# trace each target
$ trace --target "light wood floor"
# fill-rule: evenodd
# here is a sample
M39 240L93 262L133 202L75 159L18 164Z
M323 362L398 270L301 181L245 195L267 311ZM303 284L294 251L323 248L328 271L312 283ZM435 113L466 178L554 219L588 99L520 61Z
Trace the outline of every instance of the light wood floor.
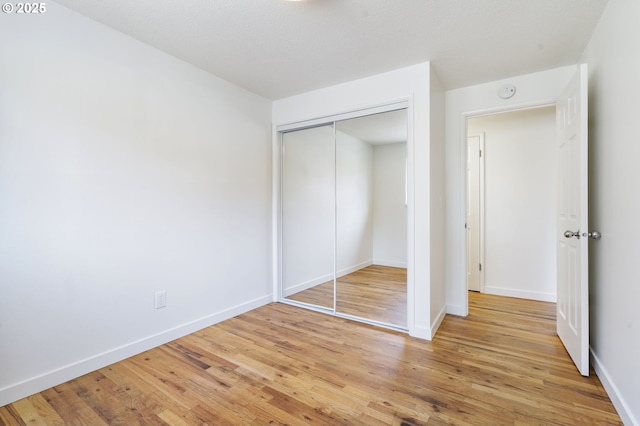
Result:
M407 328L407 276L406 269L376 265L372 265L337 279L336 300L336 311L340 313L364 318ZM333 308L333 282L327 282L289 296L288 299Z
M587 425L622 424L596 375L581 377L555 335L555 308L553 304L471 293L468 318L447 316L432 343L402 334L283 304L270 304L48 390L0 408L0 424L137 425L251 425L281 424L298 425Z

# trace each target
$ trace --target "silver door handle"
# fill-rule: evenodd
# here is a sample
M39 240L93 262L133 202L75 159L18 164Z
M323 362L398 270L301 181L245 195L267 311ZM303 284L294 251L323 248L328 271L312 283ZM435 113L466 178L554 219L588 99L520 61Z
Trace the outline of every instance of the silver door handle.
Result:
M575 232L568 230L567 229L564 233L564 237L566 238L570 238L574 237L578 239L580 238L580 232L578 231Z
M601 238L602 236L602 234L600 232L596 231L590 231L592 232L584 233L581 235L584 237L589 237L589 238L597 240Z

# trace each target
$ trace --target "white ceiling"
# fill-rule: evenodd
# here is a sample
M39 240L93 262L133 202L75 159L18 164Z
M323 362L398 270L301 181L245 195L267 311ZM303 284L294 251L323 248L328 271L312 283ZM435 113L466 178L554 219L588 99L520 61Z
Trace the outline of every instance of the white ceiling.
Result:
M407 142L407 109L397 110L360 117L346 120L338 121L336 125L337 130L341 131L373 146L386 144Z
M269 99L277 99L430 60L447 90L575 63L579 60L589 38L608 0L312 0L293 2L281 0L56 0L65 6Z

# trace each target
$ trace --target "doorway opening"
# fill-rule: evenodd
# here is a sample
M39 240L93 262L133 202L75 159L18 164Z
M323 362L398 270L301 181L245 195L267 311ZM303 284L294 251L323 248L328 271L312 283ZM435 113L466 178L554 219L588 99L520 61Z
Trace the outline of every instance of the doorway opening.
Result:
M518 216L512 212L513 204L499 204L497 226L499 238L490 236L487 213L485 219L485 263L483 267L485 292L491 291L499 295L547 300L556 305L556 332L581 374L589 375L589 325L588 258L589 240L598 238L599 232L589 230L588 217L588 84L586 63L576 66L575 71L562 92L555 99L508 107L463 113L461 144L466 147L467 128L473 118L506 112L512 112L548 106L555 110L555 120L550 120L555 126L554 137L556 152L552 158L556 165L550 167L548 163L534 161L541 147L535 145L533 150L515 150L519 155L524 157L523 168L535 164L549 176L556 178L556 187L550 191L555 201L556 220L555 225L555 247L548 248L556 257L556 276L548 280L555 284L555 292L526 288L512 288L527 279L530 274L543 270L544 252L535 252L534 237L539 233L547 233L532 221L524 221L516 225L509 221ZM536 184L529 189L513 183L514 179L508 174L493 176L503 184L510 186L513 199L521 200L519 204L525 204L541 187L540 177L530 180ZM506 264L505 270L513 270L505 285L488 277L493 264L497 265ZM503 255L492 262L489 256L489 237L497 240ZM470 305L466 279L462 279L461 285L464 315L467 315ZM514 254L523 254L525 260L532 261L531 268L513 267ZM485 133L486 161L489 157L491 145L489 135ZM464 239L462 246L463 266L466 261L466 234L462 234ZM463 183L462 200L464 214L466 207L466 183ZM485 195L491 185L485 174ZM525 217L531 212L520 208L519 215ZM489 200L485 197L485 212L489 207ZM461 161L466 161L466 154L463 150ZM485 160L485 170L490 167ZM462 169L462 179L466 170Z
M466 222L467 240L467 290L497 295L551 302L556 302L556 189L557 185L556 112L555 104L467 117L467 218Z

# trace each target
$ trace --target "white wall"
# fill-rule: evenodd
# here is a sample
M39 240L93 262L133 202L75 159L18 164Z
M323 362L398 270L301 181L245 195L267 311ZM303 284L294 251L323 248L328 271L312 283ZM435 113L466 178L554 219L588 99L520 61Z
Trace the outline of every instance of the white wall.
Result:
M407 262L407 226L406 187L406 142L374 146L373 149L373 264L406 268Z
M557 168L555 136L555 106L550 106L471 118L468 122L468 136L485 133L485 148L482 156L484 163L485 177L484 220L485 232L483 272L485 276L483 293L556 302L556 225L555 221Z
M575 70L575 66L569 66L449 91L446 94L446 201L447 209L446 232L446 294L447 312L459 315L467 315L466 257L466 233L464 227L466 212L465 200L466 140L467 135L466 118L483 113L506 111L512 109L554 103L568 83ZM517 89L515 96L507 100L499 98L497 94L499 88L506 83L514 84Z
M430 338L432 334L430 318L430 277L431 258L430 249L430 144L430 63L423 63L382 74L275 101L273 105L273 122L275 126L303 121L405 100L410 100L408 155L411 160L409 166L410 187L408 259L409 332L415 336ZM277 171L278 157L277 135L274 130L274 161ZM277 211L277 182L274 182L274 211ZM273 246L277 248L277 241L273 241ZM276 258L273 266L277 265ZM278 179L275 173L274 180Z
M46 13L38 16L3 15L0 27L0 121L0 406L103 366L271 300L270 266L270 103L187 64L50 2ZM154 310L154 291L168 290L168 307Z
M336 184L335 188L336 198L336 222L337 276L339 277L371 265L373 256L373 150L370 145L340 131L336 131Z
M640 369L637 364L640 357L640 287L637 268L640 251L640 228L637 224L640 213L640 192L637 188L640 181L640 169L637 162L640 157L638 101L640 94L640 2L629 0L610 0L606 9L586 51L589 69L590 171L590 227L603 233L602 239L590 244L590 335L594 366L626 425L640 425Z

